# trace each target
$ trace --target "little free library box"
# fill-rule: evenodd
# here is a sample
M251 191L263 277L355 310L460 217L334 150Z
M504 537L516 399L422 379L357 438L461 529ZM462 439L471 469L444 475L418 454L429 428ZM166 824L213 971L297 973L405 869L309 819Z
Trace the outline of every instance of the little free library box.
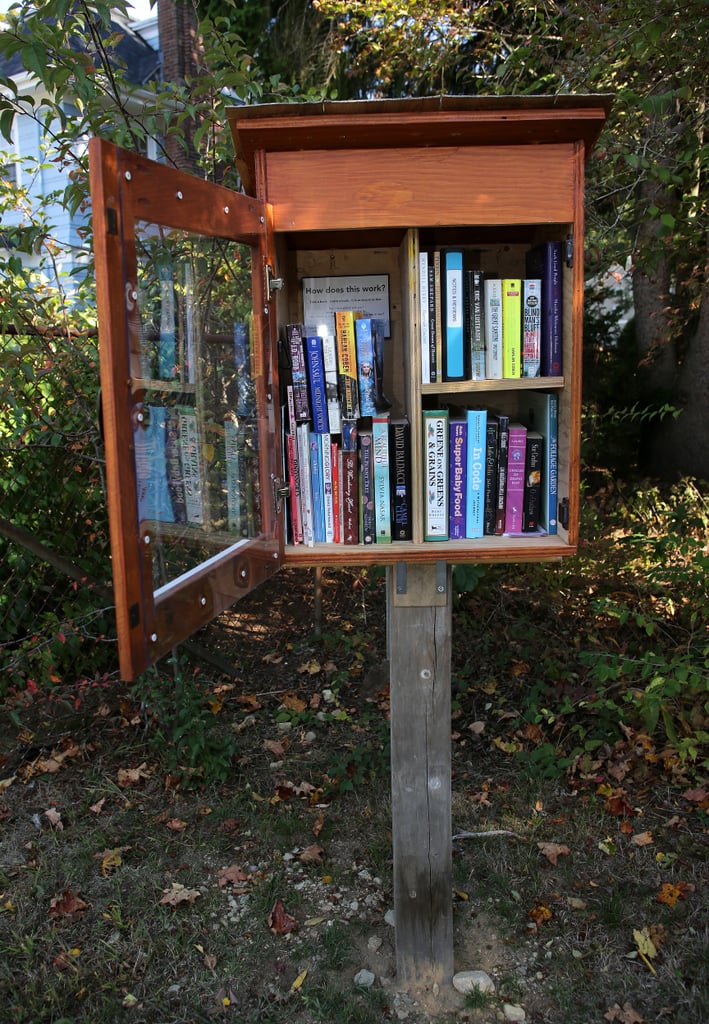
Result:
M451 614L450 585L452 564L557 560L577 549L580 448L584 169L611 105L607 95L524 98L439 98L234 107L229 116L243 192L237 192L152 162L95 138L90 144L104 434L120 672L129 681L283 566L388 565L393 867L398 985L436 993L453 970L450 697Z

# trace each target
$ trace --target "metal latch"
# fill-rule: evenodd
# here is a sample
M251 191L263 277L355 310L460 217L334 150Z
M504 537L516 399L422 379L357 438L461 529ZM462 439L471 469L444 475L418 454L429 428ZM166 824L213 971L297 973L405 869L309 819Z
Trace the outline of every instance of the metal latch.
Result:
M290 489L288 485L284 484L282 480L272 474L271 479L273 491L273 505L275 514L280 514L283 500L289 497Z
M274 276L274 271L270 264L266 264L266 281L267 301L269 304L272 300L275 292L282 289L284 284L284 278Z

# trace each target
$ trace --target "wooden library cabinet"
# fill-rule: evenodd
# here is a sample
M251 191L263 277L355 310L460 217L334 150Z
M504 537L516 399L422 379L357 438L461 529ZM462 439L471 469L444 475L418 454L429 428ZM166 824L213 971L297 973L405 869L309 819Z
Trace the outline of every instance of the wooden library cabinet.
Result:
M282 566L318 566L555 560L576 551L578 539L585 164L610 108L606 95L509 98L457 97L232 107L228 115L244 193L235 193L92 140L91 153L107 481L122 675L130 678ZM381 385L391 419L410 421L410 540L293 543L286 457L288 361L287 327L299 324L346 308L350 292L354 311L386 321ZM478 408L524 422L539 395L551 397L558 413L555 464L557 516L546 528L426 541L423 416L426 411L446 410L451 418ZM426 380L421 334L425 315L420 256L455 250L484 277L524 281L530 253L553 242L561 262L561 370L547 375L473 379L467 355L463 379ZM194 493L176 497L171 470L179 464L179 483ZM375 286L380 300L373 312L361 307Z

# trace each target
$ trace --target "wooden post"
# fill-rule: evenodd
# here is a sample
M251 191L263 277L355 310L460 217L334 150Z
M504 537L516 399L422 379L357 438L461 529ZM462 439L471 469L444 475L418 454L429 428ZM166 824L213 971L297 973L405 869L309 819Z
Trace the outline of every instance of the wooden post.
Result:
M398 564L389 571L387 596L389 625L393 855L396 928L397 979L401 988L428 992L451 981L453 970L451 773L451 570L444 562L433 564Z

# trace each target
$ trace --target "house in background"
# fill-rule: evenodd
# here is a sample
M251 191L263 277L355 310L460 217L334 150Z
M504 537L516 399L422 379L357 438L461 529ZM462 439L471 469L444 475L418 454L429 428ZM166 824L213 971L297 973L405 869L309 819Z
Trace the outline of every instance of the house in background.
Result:
M7 203L2 203L2 222L0 226L0 249L7 253L11 229L31 223L33 213L41 210L52 240L53 258L49 264L39 251L33 256L22 255L24 265L34 269L42 265L45 275L51 272L66 282L72 269L82 262L84 248L80 235L91 214L86 204L72 214L57 199L68 183L71 168L57 158L51 133L31 113L16 114L12 128L12 145L0 137L0 188L6 183L23 191L25 207L7 209ZM162 80L162 56L159 48L157 15L137 23L127 21L117 14L113 29L121 36L114 50L116 65L122 68L130 85L137 90L131 101L141 103L140 87ZM18 54L8 60L0 56L0 73L14 82L20 95L30 95L37 104L42 98L42 89L35 76L23 67ZM63 112L70 118L77 108L66 101ZM155 157L154 147L148 139L146 154ZM80 51L81 41L77 38L76 47Z

